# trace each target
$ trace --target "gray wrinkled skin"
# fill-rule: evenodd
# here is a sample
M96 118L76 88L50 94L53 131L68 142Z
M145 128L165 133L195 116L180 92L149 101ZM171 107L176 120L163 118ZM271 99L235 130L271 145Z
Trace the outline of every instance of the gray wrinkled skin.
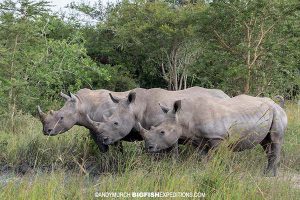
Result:
M117 96L121 97L125 97L129 92L121 92L119 93L106 90L98 90L82 89L77 92L76 96L72 94L69 96L62 93L61 92L61 96L66 100L65 104L62 108L57 111L51 111L47 114L43 113L39 106L38 111L40 119L43 125L43 134L50 136L54 136L65 132L72 128L75 125L83 126L89 129L92 137L98 145L101 151L105 151L105 144L103 147L101 139L96 134L93 130L93 128L87 120L87 113L92 119L100 122L104 120L103 114L104 115L110 116L116 107L114 103L109 99L109 93L112 93Z
M283 109L269 98L265 98L253 97L245 95L241 95L230 99L215 99L203 98L185 99L180 101L176 101L173 105L173 109L169 110L164 122L148 131L140 126L141 132L144 139L146 148L151 152L157 152L167 148L174 144L180 139L190 139L196 143L205 140L210 149L216 147L221 140L235 138L236 141L232 147L234 151L240 151L252 148L258 144L262 145L266 152L268 157L268 165L265 171L267 173L272 170L274 176L276 175L280 152L284 134L287 124L287 117Z
M157 126L164 120L165 116L164 112L160 109L159 103L160 101L161 106L171 106L174 101L188 97L192 98L199 97L206 97L222 99L225 98L231 98L221 90L211 89L207 89L199 87L193 87L184 90L176 91L168 91L160 88L146 89L139 88L132 90L126 98L120 99L116 98L112 95L112 101L116 103L117 107L114 112L105 122L101 123L91 122L94 126L94 128L98 133L102 135L105 144L112 144L122 139L128 135L132 129L138 131L137 122L141 122L142 126L148 129L152 126Z

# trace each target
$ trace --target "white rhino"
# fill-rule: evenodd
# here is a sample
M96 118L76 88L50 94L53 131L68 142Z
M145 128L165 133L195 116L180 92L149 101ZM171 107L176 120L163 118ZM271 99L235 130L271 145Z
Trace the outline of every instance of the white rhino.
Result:
M141 134L136 134L133 130L137 131L137 122L141 122L144 127L148 128L159 125L164 120L165 116L159 105L159 101L162 105L171 106L174 101L186 97L193 98L198 97L224 99L231 98L221 90L213 89L208 89L200 87L193 87L184 90L174 91L170 91L158 88L148 89L137 88L130 92L127 98L120 99L110 94L111 99L117 106L112 115L104 120L104 122L97 122L93 120L90 120L91 125L94 125L94 129L103 136L103 142L106 144L112 144L122 139L135 138L142 140ZM135 133L131 134L128 133Z
M143 137L145 141L145 145L149 152L158 152L171 146L176 143L179 139L190 140L196 144L209 149L216 147L222 141L229 138L239 138L232 146L234 151L239 151L251 148L258 144L262 145L267 154L268 160L268 164L265 173L272 171L275 177L277 170L277 164L279 160L284 133L287 126L287 117L285 111L277 104L268 98L253 97L245 95L241 95L228 99L219 99L203 97L179 100L174 103L172 109L161 108L166 112L166 116L164 122L157 126L153 127L149 131L143 128L139 124L140 133Z
M90 133L93 139L99 147L100 151L104 152L108 150L108 146L103 143L101 138L94 132L93 128L87 120L86 116L87 114L93 119L99 121L103 121L103 115L111 115L116 106L110 99L109 94L111 93L119 97L125 97L130 92L113 92L103 89L99 90L81 89L75 95L71 93L68 95L61 93L61 96L66 100L65 104L62 108L57 111L50 111L49 114L44 113L38 105L38 113L41 121L43 125L43 131L45 135L52 136L65 132L72 128L75 125L83 126L90 130Z

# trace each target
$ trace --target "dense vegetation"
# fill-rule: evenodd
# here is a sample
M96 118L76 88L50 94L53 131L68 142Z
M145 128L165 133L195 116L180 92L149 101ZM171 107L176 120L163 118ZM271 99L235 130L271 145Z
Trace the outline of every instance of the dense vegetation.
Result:
M297 199L299 195L300 137L299 106L292 102L300 96L300 4L298 0L217 0L207 1L197 0L189 1L183 0L169 1L124 0L112 5L103 6L100 1L96 4L74 3L69 5L70 13L54 12L46 1L24 0L5 0L0 2L0 199L90 199L98 191L171 191L204 192L209 199ZM200 159L189 147L180 147L180 159L176 162L169 158L157 159L144 153L141 143L126 143L124 155L111 147L108 154L100 154L94 142L90 139L86 129L77 127L57 137L46 137L41 134L41 124L34 118L36 106L41 105L45 110L58 108L63 102L59 96L59 92L75 92L82 88L98 89L103 88L115 91L123 91L138 87L150 88L155 87L177 90L196 85L211 88L220 88L230 95L246 93L251 95L272 96L279 94L290 100L286 108L289 120L278 177L274 178L262 177L262 171L267 159L259 146L254 150L237 153L232 153L225 148L215 152L211 160Z
M122 91L137 87L160 87L175 90L196 85L211 88L219 88L231 95L243 93L269 95L280 94L291 99L299 95L300 77L300 44L300 6L298 1L239 0L219 1L169 1L122 1L114 5L103 6L100 2L94 5L73 3L69 6L76 14L52 13L47 2L24 0L5 0L0 5L0 114L9 114L12 121L17 112L33 113L37 104L48 107L59 104L58 94L61 90L74 92L83 87L95 89L104 88L116 91Z

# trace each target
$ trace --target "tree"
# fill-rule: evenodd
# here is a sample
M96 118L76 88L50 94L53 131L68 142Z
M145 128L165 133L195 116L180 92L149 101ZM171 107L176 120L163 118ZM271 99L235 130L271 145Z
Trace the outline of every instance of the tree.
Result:
M1 102L1 109L4 113L9 113L12 129L14 126L14 119L17 112L20 111L33 112L37 104L42 104L46 105L55 104L48 99L56 101L61 90L71 91L75 91L85 87L93 88L102 86L96 84L92 85L97 80L110 80L110 74L106 67L97 66L87 55L86 49L84 47L84 39L79 31L75 31L70 38L58 40L46 37L52 32L51 20L58 20L59 19L49 15L46 2L41 2L37 3L25 0L21 0L16 2L10 1L6 1L0 4L1 9L0 20L0 54L1 58L0 67L0 77L1 83L0 92L3 96L3 105Z
M134 1L133 3L129 2L123 2L110 12L107 19L107 29L114 31L114 44L117 51L124 56L118 59L122 62L127 62L130 60L130 65L134 66L138 75L142 77L144 72L151 74L157 74L164 80L167 85L168 89L177 90L182 89L187 87L187 81L189 73L189 69L198 58L198 53L200 48L198 38L195 37L194 27L195 23L193 16L197 13L203 12L204 8L202 4L182 6L177 7L169 3L163 2L152 2Z
M280 42L280 39L275 35L280 31L281 25L289 13L289 5L282 1L254 0L238 0L231 0L227 1L213 1L206 13L207 17L199 32L206 35L210 42L210 48L213 48L220 56L220 61L226 69L224 71L226 75L233 79L226 83L231 86L234 82L238 82L244 87L239 89L246 93L255 92L259 93L266 89L267 85L272 84L266 74L268 70L277 69L274 65L275 56L270 51L270 45L269 41L273 40L273 44ZM258 83L262 84L260 88L256 87Z

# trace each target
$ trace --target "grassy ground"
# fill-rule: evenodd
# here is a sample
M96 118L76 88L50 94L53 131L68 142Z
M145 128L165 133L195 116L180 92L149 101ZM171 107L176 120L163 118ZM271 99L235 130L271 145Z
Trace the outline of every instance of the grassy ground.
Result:
M151 156L144 153L142 149L144 143L126 143L124 147L125 151L123 155L111 147L108 154L101 154L89 137L87 132L84 128L74 127L71 131L55 137L46 137L41 132L41 125L39 121L29 116L22 116L16 119L17 124L13 132L8 129L9 125L2 119L0 133L0 199L90 199L95 198L95 192L158 192L201 192L206 194L205 199L300 199L300 108L294 104L289 104L286 109L289 119L289 125L286 133L278 177L265 177L262 173L266 163L266 158L261 147L238 153L231 153L225 147L215 153L211 160L201 159L191 148L181 147L180 158L176 163L169 157L155 159Z

